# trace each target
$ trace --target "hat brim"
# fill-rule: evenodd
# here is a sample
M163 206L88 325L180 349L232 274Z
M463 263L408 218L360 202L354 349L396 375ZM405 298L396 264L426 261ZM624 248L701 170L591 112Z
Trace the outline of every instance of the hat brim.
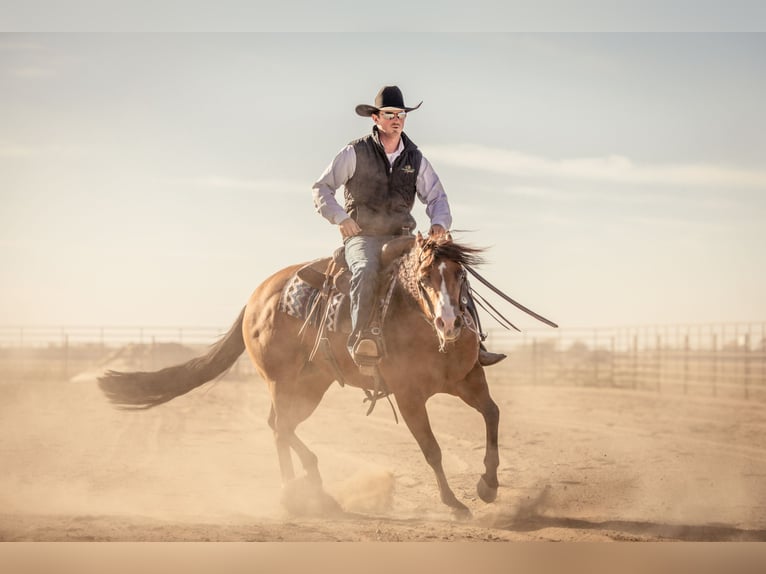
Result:
M361 104L356 106L355 110L358 115L365 117L370 117L371 115L379 113L381 109L386 109L384 108L377 108L377 107L365 104ZM417 106L413 107L395 108L398 109L402 109L406 112L417 110L421 106L423 102L421 101Z

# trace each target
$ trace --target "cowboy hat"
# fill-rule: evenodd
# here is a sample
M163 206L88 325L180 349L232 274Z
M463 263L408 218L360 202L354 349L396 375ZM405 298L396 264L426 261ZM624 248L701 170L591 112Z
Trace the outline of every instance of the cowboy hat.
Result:
M416 106L411 108L405 106L401 90L396 86L384 86L378 93L375 99L375 105L360 104L356 106L355 110L358 115L368 117L373 114L377 114L380 110L389 108L403 110L407 112L418 109L422 105L422 101Z

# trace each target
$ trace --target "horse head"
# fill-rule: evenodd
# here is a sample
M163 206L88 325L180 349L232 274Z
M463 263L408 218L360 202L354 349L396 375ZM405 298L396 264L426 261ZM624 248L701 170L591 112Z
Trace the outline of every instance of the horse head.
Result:
M467 287L465 265L471 265L480 263L479 254L482 250L462 245L454 242L449 234L439 238L424 238L419 232L416 238L416 248L418 259L417 280L421 310L432 324L439 338L440 349L444 350L446 345L457 340L460 336L465 323L464 317L467 303Z

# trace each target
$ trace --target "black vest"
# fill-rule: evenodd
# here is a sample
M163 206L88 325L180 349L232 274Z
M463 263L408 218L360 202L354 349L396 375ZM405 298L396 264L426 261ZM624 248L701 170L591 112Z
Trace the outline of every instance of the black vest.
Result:
M402 132L402 140L404 149L394 162L389 173L389 163L377 132L374 128L373 133L352 142L356 156L356 165L355 174L345 183L345 210L361 227L363 235L397 235L403 233L403 228L414 230L416 223L411 214L416 193L416 182L421 163L422 155L415 144Z

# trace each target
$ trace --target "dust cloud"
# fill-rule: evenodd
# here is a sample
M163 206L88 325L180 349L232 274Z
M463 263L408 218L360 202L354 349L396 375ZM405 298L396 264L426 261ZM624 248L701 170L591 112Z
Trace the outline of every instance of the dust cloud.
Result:
M266 423L270 396L261 380L225 378L158 407L143 411L123 411L110 406L97 387L94 376L107 367L135 365L137 350L113 357L111 365L97 365L69 380L35 381L0 378L0 540L723 540L766 540L766 416L762 403L598 388L512 386L490 378L490 388L501 410L500 491L496 503L485 505L476 496L475 484L483 470L484 428L480 415L454 397L438 396L429 401L432 425L442 448L445 471L455 494L470 507L475 518L458 523L440 502L434 476L405 425L395 423L390 409L379 408L367 417L361 391L333 386L314 415L298 428L300 436L318 456L324 483L323 498L303 497L309 489L300 479L283 489L271 432ZM176 349L165 358L175 363L186 351Z

